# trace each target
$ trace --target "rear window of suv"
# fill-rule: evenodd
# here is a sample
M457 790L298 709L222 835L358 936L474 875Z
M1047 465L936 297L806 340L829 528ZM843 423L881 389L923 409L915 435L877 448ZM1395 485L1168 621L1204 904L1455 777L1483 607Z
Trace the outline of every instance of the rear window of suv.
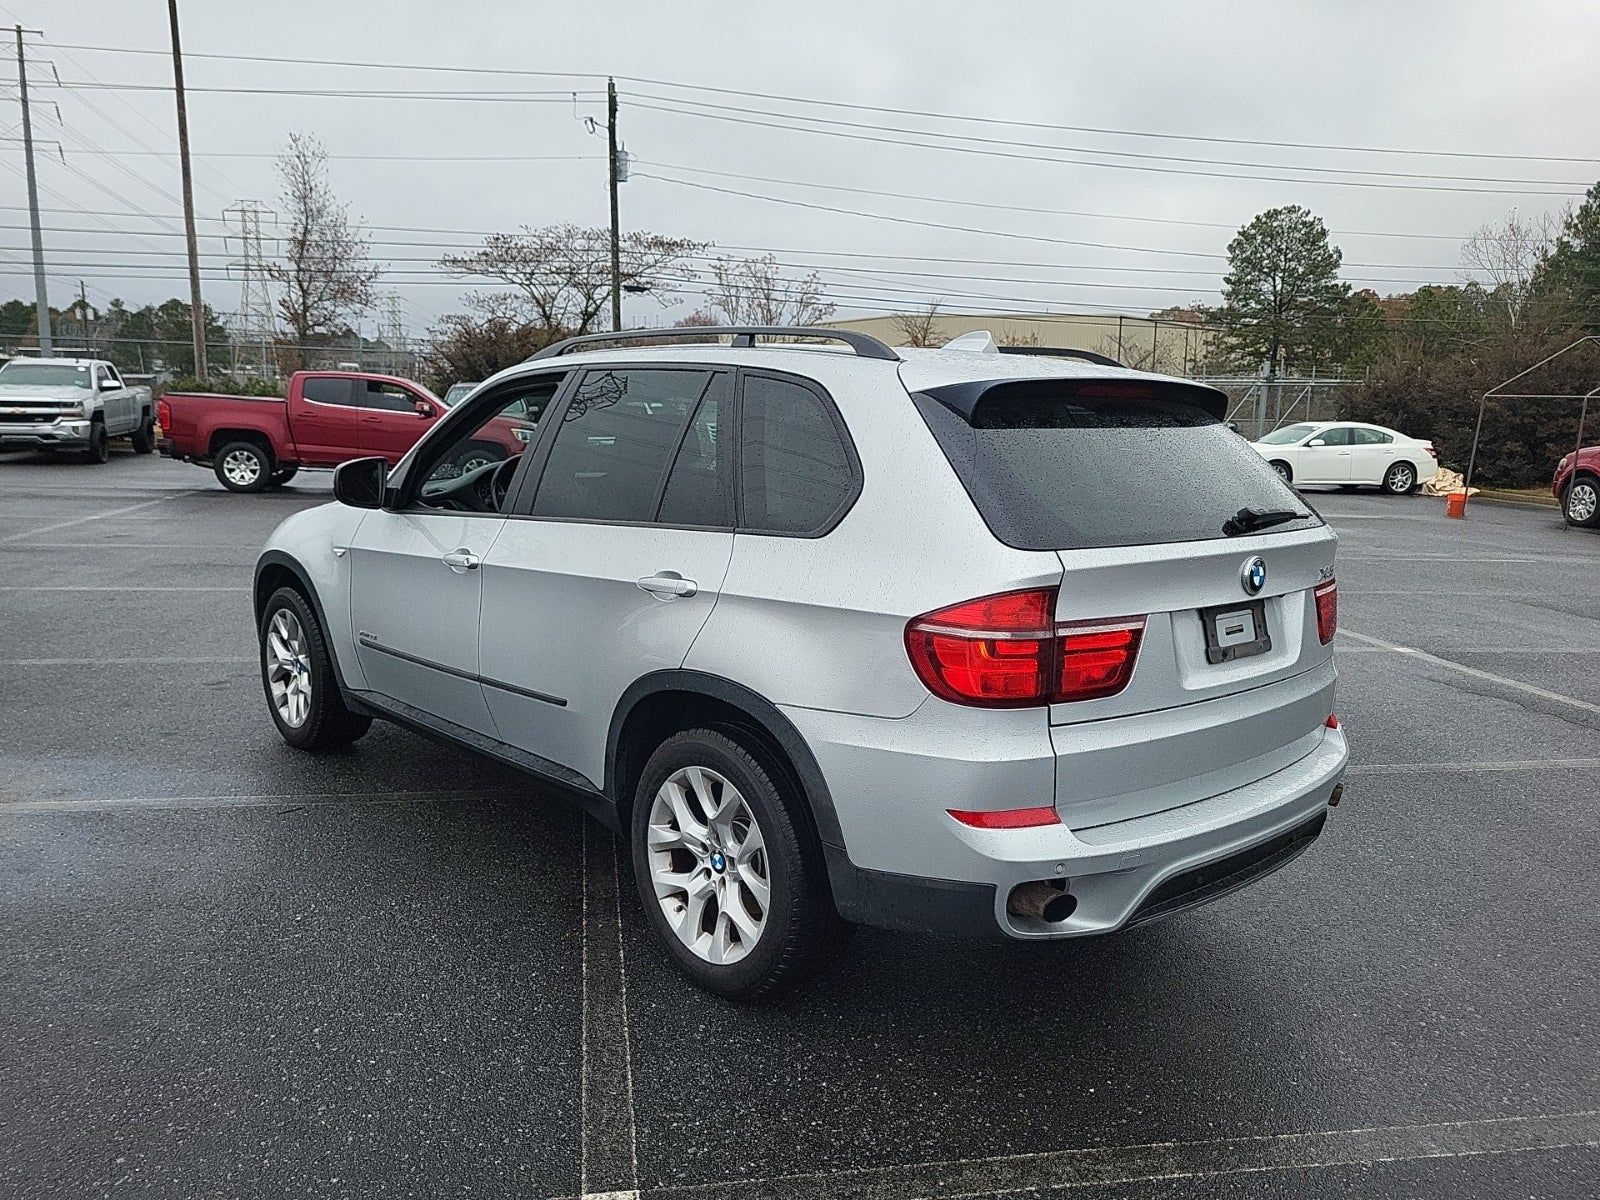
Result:
M931 389L914 399L986 523L1000 540L1021 550L1076 549L1169 543L1222 538L1224 524L1242 508L1290 510L1307 516L1270 527L1277 532L1313 527L1321 522L1300 497L1280 481L1266 461L1218 417L1193 401L1196 388L1094 381L1030 380Z

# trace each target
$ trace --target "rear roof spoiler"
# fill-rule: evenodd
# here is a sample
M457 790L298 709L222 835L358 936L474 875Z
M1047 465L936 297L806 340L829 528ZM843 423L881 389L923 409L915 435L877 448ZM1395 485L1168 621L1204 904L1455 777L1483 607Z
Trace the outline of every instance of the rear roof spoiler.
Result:
M971 424L979 403L988 392L995 389L1048 387L1057 388L1066 396L1077 395L1098 399L1118 398L1162 400L1194 406L1219 421L1225 420L1229 402L1227 394L1210 386L1183 380L1154 378L1115 378L1097 377L1081 378L1036 377L968 381L923 389L921 393L932 398Z
M1124 364L1112 358L1092 351L1070 348L1023 346L998 346L999 354L1012 355L1069 358L1085 361L1099 365L1127 369Z

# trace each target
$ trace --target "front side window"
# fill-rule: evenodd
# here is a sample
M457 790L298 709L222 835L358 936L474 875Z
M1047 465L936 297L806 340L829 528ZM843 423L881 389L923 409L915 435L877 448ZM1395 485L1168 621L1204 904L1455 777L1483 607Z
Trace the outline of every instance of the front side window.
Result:
M459 511L501 512L504 505L517 460L538 440L539 423L560 388L562 377L542 376L496 390L500 402L456 434L437 444L427 443L417 465L426 478L416 500L424 506Z
M362 407L380 410L413 413L421 397L396 384L372 380L367 380L360 392Z
M849 451L823 397L797 382L751 373L744 378L741 414L743 434L741 450L741 527L755 531L808 534L822 530L844 509L855 493L855 481Z
M707 394L726 385L727 376L703 370L607 369L589 371L581 380L562 416L534 501L533 514L542 517L629 522L654 522L670 470L681 458L686 479L695 461L704 462L700 433L686 439L691 421ZM675 505L695 506L688 493L697 489L694 483L681 483L670 498ZM715 418L712 414L710 449L715 460Z
M1346 426L1321 430L1312 441L1319 440L1328 447L1341 447L1350 445L1352 430Z

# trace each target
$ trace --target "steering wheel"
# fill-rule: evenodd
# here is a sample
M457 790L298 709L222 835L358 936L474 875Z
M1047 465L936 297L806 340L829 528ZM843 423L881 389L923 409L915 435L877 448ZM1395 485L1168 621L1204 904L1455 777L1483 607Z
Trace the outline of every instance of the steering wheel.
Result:
M485 472L475 482L476 496L484 512L497 513L504 509L512 479L519 461L516 456L500 462L493 470Z

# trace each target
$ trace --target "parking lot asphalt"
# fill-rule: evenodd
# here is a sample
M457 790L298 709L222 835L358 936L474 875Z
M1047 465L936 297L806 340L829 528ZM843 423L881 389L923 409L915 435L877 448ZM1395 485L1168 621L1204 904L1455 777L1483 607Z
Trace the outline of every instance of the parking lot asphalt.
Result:
M1473 502L1466 521L1446 521L1440 500L1328 492L1309 497L1340 533L1340 714L1354 749L1346 796L1316 847L1279 874L1206 908L1119 937L1045 945L973 944L862 930L824 976L779 1004L741 1008L704 996L678 977L648 935L607 837L562 800L495 764L382 725L347 752L315 760L284 747L265 714L247 591L256 550L279 519L329 498L327 476L303 475L279 494L231 496L200 469L119 453L103 468L0 455L0 1195L349 1196L953 1197L1018 1194L1085 1197L1593 1196L1600 1188L1600 811L1593 800L1600 759L1600 535L1564 530L1555 511Z

